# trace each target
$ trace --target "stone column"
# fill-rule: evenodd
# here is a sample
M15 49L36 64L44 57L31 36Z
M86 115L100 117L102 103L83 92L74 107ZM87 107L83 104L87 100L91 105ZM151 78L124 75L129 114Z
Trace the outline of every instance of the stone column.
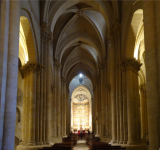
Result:
M140 142L141 136L141 129L140 114L140 104L139 89L138 76L138 72L140 69L141 68L137 65L136 67L135 65L134 71L134 75L133 73L134 77L134 90L135 88L134 92L135 100L135 104L136 110L135 108L136 112L136 119L137 117L136 122L137 120L136 127L136 141L139 142ZM142 65L141 63L140 66Z
M127 115L127 106L126 91L126 74L125 69L126 68L122 67L122 92L123 106L123 129L124 137L123 144L127 144L128 138L128 130Z
M28 62L28 63L24 65L21 69L24 77L28 77L27 76L29 77L27 78L29 83L30 83L29 90L29 98L27 104L28 102L28 106L27 107L29 116L26 118L24 119L28 120L29 123L28 124L29 127L27 131L26 129L26 133L25 133L28 139L28 141L27 145L35 145L36 143L35 139L36 127L36 80L37 82L36 77L36 75L40 70L42 66L41 64L34 62L36 63L32 62Z
M46 91L47 96L46 99L46 136L45 134L46 138L45 136L46 142L46 144L50 144L51 143L50 138L51 128L51 124L52 108L52 92L51 85L52 87L51 79L52 81L51 77L52 79L51 74L51 66L52 68L51 64L53 59L52 55L50 55L50 47L53 40L53 36L52 32L49 32L47 35L47 47L46 51L47 55L46 59L47 57L46 68L46 82L47 86Z
M26 145L28 141L27 136L27 132L26 134L27 130L26 131L27 124L27 107L28 109L27 104L27 98L29 97L27 97L29 85L28 87L29 80L28 82L28 75L24 80L24 88L23 103L23 107L22 122L22 142L19 144L24 145Z
M147 110L147 106L146 91L146 86L147 85L144 84L140 85L140 94L141 108L141 138L143 142L147 142L148 132L148 125Z
M57 61L55 62L57 71L55 72L57 72L57 76L56 81L57 82L56 87L56 98L57 106L56 104L57 108L57 126L58 130L57 128L58 132L58 136L60 139L61 135L61 73L60 75L61 71L61 66L59 62Z
M100 98L99 95L99 81L100 83L99 77L97 77L96 82L96 136L99 136L100 134L99 130L100 132L99 127L100 129L99 124L99 119L100 121L99 116L100 118L99 109Z
M105 63L107 62L104 61L101 65L100 72L101 70L101 99L100 97L101 101L101 105L100 103L101 107L100 108L101 112L99 113L101 113L101 117L98 119L101 119L101 136L104 137L105 135L105 66L106 68Z
M137 103L138 100L136 95L138 95L138 93L135 84L139 84L134 82L138 82L138 72L140 69L141 64L134 59L129 59L124 61L123 62L123 67L125 68L126 72L126 89L127 107L127 113L128 119L127 117L128 123L128 143L129 145L136 144L137 142L136 134L138 134L137 127L138 120L137 113L138 112Z
M122 144L123 144L124 139L124 135L123 126L124 126L123 121L123 105L122 90L122 73L120 65L119 64L118 70L119 68L119 105L118 103L119 107L119 110L120 120L119 124L120 122L120 129L119 127L120 131L120 139L119 143Z
M39 144L41 145L45 144L45 120L44 116L45 110L44 110L46 106L45 103L46 96L45 95L46 85L45 70L47 69L42 69L40 75L41 75L40 79L41 87L40 92L41 90L41 94L40 99L41 97L40 104L40 124L39 129L40 127L39 136ZM40 58L41 64L45 66L46 68L46 62L44 58L45 56L46 58L45 52L47 48L46 46L47 44L47 32L48 24L44 22L43 22L42 26L41 35L41 53Z
M8 52L8 44L9 26L9 17L10 1L5 0L1 0L0 5L0 38L0 150L2 149L3 132L4 114L5 106L5 102L6 84L7 66Z
M62 135L65 136L66 136L66 81L63 77L62 79Z
M57 71L56 60L54 63L54 69L55 67L54 72L55 70L54 75L54 84L55 82L54 89L55 87L54 96L54 130L53 128L54 132L54 135L52 136L57 137L57 131L58 133L57 128Z
M144 21L144 28L145 48L145 55L146 75L146 87L147 101L148 121L149 137L149 141L150 145L149 146L149 150L155 150L159 149L160 143L159 136L159 132L160 128L158 123L158 118L160 115L160 108L159 91L159 87L158 83L159 79L158 74L158 66L157 59L159 59L157 56L157 52L159 53L157 50L157 45L156 40L157 42L156 34L155 9L155 1L143 1Z
M97 89L96 91L97 88L95 85L94 90L94 112L95 110L94 114L95 114L93 119L96 121L94 121L95 123L94 133L96 136L97 132L97 113L98 115L97 110ZM96 83L94 84L96 85Z
M36 114L36 76L35 72L36 74L35 70L33 70L30 75L30 93L29 106L28 111L29 109L29 129L28 134L29 132L28 136L29 136L27 145L33 145L37 144L35 142L35 131L36 127L35 129Z
M110 98L111 87L109 83L107 86L107 115L106 113L107 117L107 134L106 132L107 138L111 138L111 129L112 131L111 124L111 96Z
M117 117L116 113L117 115L116 108L116 59L114 40L113 34L110 30L111 33L108 35L109 41L109 53L110 59L111 63L110 61L111 66L110 68L111 84L111 102L112 118L112 143L116 143L117 141Z
M70 106L69 97L69 88L70 87L66 88L66 101L67 105L66 103L67 108L66 119L67 119L66 122L67 130L66 128L67 134L68 136L70 132L70 125L69 127L70 122L69 121L70 115L70 111L69 106L70 108L69 104Z
M40 125L40 116L39 118L40 114L40 72L38 72L37 75L37 85L36 90L37 88L36 94L37 92L36 101L36 145L37 145L41 144L38 142L40 141L39 138L40 133L39 135L40 127L39 129ZM27 122L27 119L26 120Z
M102 101L101 96L101 81L99 76L98 78L100 79L97 79L97 83L98 87L97 91L98 91L97 95L98 105L98 128L99 132L98 130L99 136L101 136L101 133L102 129L101 131L102 127L101 116L101 99Z
M8 53L7 68L3 68L6 69L7 69L7 80L6 84L5 109L4 119L3 128L3 139L2 150L9 150L14 149L15 129L16 110L17 96L17 90L18 70L18 63L19 43L19 34L20 14L20 4L19 0L15 1L10 1L10 13L9 24L7 24L6 23L6 27L9 25L9 38L8 43L9 44L5 43L6 49L8 46ZM3 31L7 32L7 27L6 30ZM7 43L7 41L5 38L4 41L6 40ZM8 3L7 6L5 7L8 7ZM6 22L8 19L7 17ZM3 110L4 109L0 110L3 111Z

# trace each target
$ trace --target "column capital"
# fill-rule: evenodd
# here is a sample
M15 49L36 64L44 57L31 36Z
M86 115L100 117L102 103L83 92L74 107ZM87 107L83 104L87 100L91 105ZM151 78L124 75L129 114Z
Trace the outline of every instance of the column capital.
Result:
M49 24L45 22L43 22L41 28L41 37L43 42L47 42L47 36L48 28Z
M113 31L115 36L119 35L121 30L120 31L121 24L119 20L120 19L115 19L112 30Z
M59 61L58 60L57 58L54 62L55 65L58 70L60 70L62 66L61 65Z
M134 59L127 59L121 62L121 66L123 71L130 70L134 71L136 74L140 69L140 68L142 65L140 62Z
M107 68L107 59L105 59L101 62L100 67L101 71L102 70L106 68Z
M26 77L31 73L36 73L36 74L43 68L45 67L40 63L36 62L27 62L25 65L20 68L22 72L23 77L25 78Z
M50 45L53 41L55 39L53 37L53 33L52 32L48 32L47 35L47 41Z
M49 24L45 22L43 22L41 27L41 31L46 32L48 31L48 28Z
M121 29L120 31L121 24L119 20L117 19L116 18L113 24L113 27L109 29L107 37L108 37L109 45L110 46L113 44L114 40L115 36L116 38L118 34L119 36Z

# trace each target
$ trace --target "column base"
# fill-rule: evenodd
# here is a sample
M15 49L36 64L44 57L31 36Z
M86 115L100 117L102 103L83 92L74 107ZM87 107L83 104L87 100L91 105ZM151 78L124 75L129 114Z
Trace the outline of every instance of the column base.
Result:
M37 145L44 145L43 142L38 142Z
M64 135L62 136L63 138L68 137L67 135Z
M124 139L123 144L127 144L127 140L125 140Z
M49 140L45 142L47 146L48 145L51 145L51 140L50 142Z
M37 144L34 142L29 142L28 141L27 146L35 146Z
M119 143L120 140L118 140L120 139L116 140L116 143Z
M104 137L100 137L102 142L105 142L110 143L111 142L111 138L106 136L102 136Z
M55 136L57 137L53 137L51 142L54 143L62 143L62 137Z
M18 145L22 145L23 146L27 144L28 143L23 141Z
M95 137L100 137L100 134L96 134Z
M128 139L127 144L130 145L136 145L140 143L136 141L129 141Z
M111 144L115 144L117 141L118 140L112 139L111 142Z
M123 142L125 141L121 140L120 139L119 144L123 144Z

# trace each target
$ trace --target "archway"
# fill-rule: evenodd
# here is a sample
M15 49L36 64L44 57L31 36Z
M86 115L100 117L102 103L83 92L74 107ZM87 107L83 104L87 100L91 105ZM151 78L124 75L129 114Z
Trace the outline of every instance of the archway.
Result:
M87 132L88 130L92 131L93 129L93 124L92 119L94 115L93 113L92 115L93 104L94 106L93 97L93 84L91 80L85 75L81 73L80 74L71 79L69 86L70 94L70 131L78 133L78 131L82 130Z

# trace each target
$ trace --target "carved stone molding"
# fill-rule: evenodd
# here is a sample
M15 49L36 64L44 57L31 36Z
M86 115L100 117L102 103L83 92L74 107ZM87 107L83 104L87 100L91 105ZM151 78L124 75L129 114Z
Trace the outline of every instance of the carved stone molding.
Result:
M82 17L83 15L83 10L79 10L78 12L77 10L77 15L78 17Z
M115 19L115 22L114 22L112 30L115 35L119 35L121 30L121 28L120 30L121 25L120 21L117 19Z
M47 32L48 30L48 28L49 24L45 22L43 22L42 25L41 29L43 32Z
M108 38L109 46L111 46L113 44L114 40L115 37L119 37L116 35L120 35L121 28L120 30L121 24L118 19L116 19L113 24L113 26L110 30L109 28L108 35L107 34Z
M24 78L28 76L30 73L37 73L42 69L40 68L44 68L45 67L41 64L37 62L27 62L27 64L26 64L20 68L22 72Z
M45 22L43 22L41 30L41 37L43 42L46 42L50 44L53 42L53 33L48 31L48 28L49 24Z
M134 71L135 73L139 73L137 72L141 69L140 68L142 65L140 62L134 59L127 59L123 61L122 60L121 66L123 71L130 70Z
M55 39L53 37L53 33L51 32L50 31L47 35L47 41L50 45L53 41Z
M57 61L59 60L55 60L54 63L56 68L59 70L62 68L61 64Z

